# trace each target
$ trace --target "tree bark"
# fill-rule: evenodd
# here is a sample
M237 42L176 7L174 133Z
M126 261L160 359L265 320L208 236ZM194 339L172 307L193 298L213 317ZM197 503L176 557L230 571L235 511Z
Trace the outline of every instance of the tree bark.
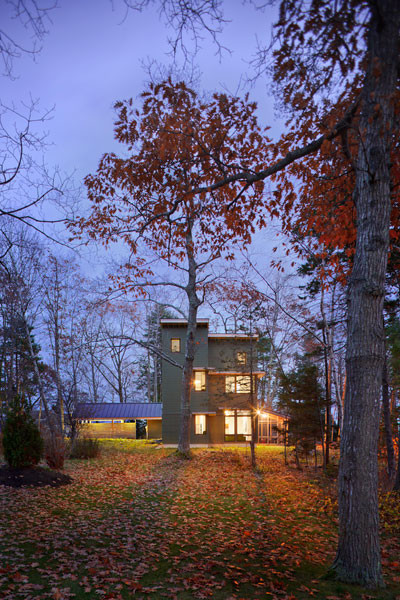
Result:
M394 96L397 80L400 3L396 0L370 0L371 17L368 38L368 65L362 93L359 148L356 166L354 198L357 211L357 234L354 264L348 287L348 327L346 357L347 385L345 401L339 476L339 537L337 553L333 568L340 579L373 587L382 585L379 533L378 500L378 472L377 455L380 409L379 404L384 354L383 301L389 242L391 200L390 171L390 144L394 126Z
M196 293L196 287L197 265L195 260L192 236L192 222L189 220L186 238L186 252L188 260L188 282L186 288L186 292L189 304L186 341L185 357L182 378L181 405L181 423L178 446L178 451L188 457L190 453L190 428L191 414L190 403L192 387L193 373L193 366L195 354L195 339L197 320L197 313L200 301Z
M393 440L393 436L390 409L390 400L388 374L386 350L385 351L384 365L382 375L382 405L384 420L385 439L387 451L387 471L390 482L393 482L396 474L395 459L395 454Z

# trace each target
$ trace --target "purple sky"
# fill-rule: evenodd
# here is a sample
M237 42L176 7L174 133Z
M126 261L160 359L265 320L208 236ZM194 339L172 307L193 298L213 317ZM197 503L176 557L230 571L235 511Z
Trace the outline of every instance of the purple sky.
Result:
M59 7L51 13L52 20L42 50L34 63L30 57L24 57L15 62L15 72L18 78L14 81L2 78L2 101L28 100L30 94L39 100L43 109L56 105L53 117L47 125L50 140L54 143L48 154L48 163L57 163L66 172L74 170L79 178L94 170L102 153L113 150L113 104L116 100L139 96L147 76L142 65L142 60L153 59L169 65L167 37L169 33L159 18L154 6L141 13L130 11L124 21L125 9L121 0L72 0L59 0ZM209 38L205 38L202 50L196 58L201 74L201 87L208 91L226 90L235 93L243 75L249 68L246 63L254 50L257 36L264 40L269 35L270 25L268 15L256 11L247 3L243 6L241 0L230 0L226 5L226 17L232 21L225 26L220 40L232 53L224 52L222 59L216 56L216 48ZM273 104L268 94L265 81L260 81L250 95L260 105L260 118L264 124L274 125ZM6 6L1 2L0 17L8 12ZM10 29L20 36L20 30L15 22Z
M138 98L148 77L141 63L147 60L156 60L168 66L171 62L167 40L169 33L155 8L158 2L142 13L131 11L126 15L123 0L58 0L59 7L52 11L48 35L43 39L42 49L35 62L27 55L15 61L15 81L2 77L1 100L6 103L29 101L29 97L38 98L42 109L55 107L52 118L46 125L51 145L46 154L47 164L51 167L57 165L66 173L75 172L75 180L78 185L84 176L96 170L101 155L112 150L118 151L118 146L113 138L114 102L128 97ZM205 37L202 50L195 59L201 74L200 87L209 92L224 90L236 94L244 74L251 72L248 62L255 50L257 37L263 41L269 39L273 10L264 13L257 11L247 2L243 5L241 0L225 1L225 18L231 21L224 26L219 42L230 50L219 57L210 38ZM272 99L265 80L260 80L250 92L250 98L258 102L260 124L272 126L272 134L279 136L281 125L275 118ZM272 257L270 251L277 243L270 231L256 235L253 247L264 265L268 265ZM7 19L8 10L4 0L0 0L0 17L3 27L20 42L28 44L27 33L18 24Z

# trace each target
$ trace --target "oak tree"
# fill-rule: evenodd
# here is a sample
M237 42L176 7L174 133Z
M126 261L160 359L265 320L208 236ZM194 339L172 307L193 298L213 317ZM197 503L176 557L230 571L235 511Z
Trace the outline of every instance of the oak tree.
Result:
M238 182L223 186L217 191L211 190L213 182L242 170L253 169L264 154L266 138L258 127L255 115L256 106L245 99L231 98L224 94L215 94L212 98L204 100L182 82L174 84L169 80L157 85L152 84L142 95L142 107L135 108L133 101L117 102L116 107L118 117L115 128L116 139L125 146L125 154L121 157L113 153L104 155L95 174L85 178L92 213L76 222L76 228L108 246L114 242L124 242L131 253L124 276L116 276L115 280L126 290L144 290L150 286L169 286L178 293L184 293L187 301L187 331L182 380L181 413L182 417L179 450L185 454L189 453L190 399L192 385L197 313L212 280L210 265L220 257L231 258L234 244L247 245L257 226L264 223L260 209L263 186L262 182L251 187ZM160 278L155 267L161 260L176 277L168 280ZM145 251L153 253L152 260L145 260Z

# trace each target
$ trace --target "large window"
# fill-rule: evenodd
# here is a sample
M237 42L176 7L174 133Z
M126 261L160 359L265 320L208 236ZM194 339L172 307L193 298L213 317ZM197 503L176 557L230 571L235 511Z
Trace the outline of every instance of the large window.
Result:
M251 437L251 415L249 410L224 410L225 420L225 441L235 441L240 442L249 441Z
M176 353L180 353L181 351L181 339L179 338L171 338L171 345L170 343L171 352Z
M233 375L231 376L226 376L225 381L225 393L234 393L238 394L245 393L251 393L251 380L250 376L245 376Z
M206 415L195 415L195 434L200 435L205 433L206 431Z
M206 375L205 371L195 371L194 374L194 390L197 391L205 391L206 389Z

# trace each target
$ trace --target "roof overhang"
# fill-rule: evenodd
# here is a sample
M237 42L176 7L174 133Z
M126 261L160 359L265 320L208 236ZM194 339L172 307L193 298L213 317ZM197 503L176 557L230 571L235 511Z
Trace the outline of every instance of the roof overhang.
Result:
M237 376L235 375L242 376L250 376L252 375L261 378L266 375L264 371L261 371L246 372L240 371L216 371L212 370L214 371L209 371L209 375L212 376Z

